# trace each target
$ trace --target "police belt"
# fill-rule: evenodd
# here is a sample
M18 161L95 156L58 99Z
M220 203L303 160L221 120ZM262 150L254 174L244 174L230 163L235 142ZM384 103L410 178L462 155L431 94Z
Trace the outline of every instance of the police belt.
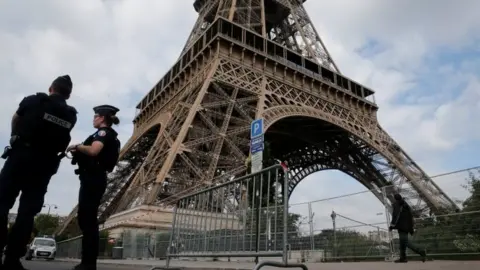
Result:
M82 168L77 168L79 169L75 169L74 172L77 175L105 175L105 176L107 175L107 171L105 170L99 169L101 168L96 169L88 168L90 169Z
M19 148L29 149L30 150L37 151L48 157L52 157L55 156L59 158L60 159L62 159L67 155L63 152L53 152L47 151L51 149L49 149L45 147L38 147L30 143L23 140L18 136L16 135L10 137L10 146L6 146L2 155L1 154L1 158L5 159L10 156L12 150L18 147Z
M78 169L75 169L74 172L77 175L98 175L100 174L105 175L107 174L107 170L102 168L102 167L98 161L94 160L92 160L92 157L88 157L85 155L80 153L78 154L73 154L70 156L66 155L67 157L68 158L72 160L71 164L74 165L78 165Z

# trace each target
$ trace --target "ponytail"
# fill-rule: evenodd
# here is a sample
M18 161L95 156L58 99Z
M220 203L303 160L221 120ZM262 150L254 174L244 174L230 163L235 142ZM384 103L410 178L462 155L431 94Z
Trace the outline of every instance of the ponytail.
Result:
M112 116L111 119L112 124L117 125L121 122L120 121L118 117L116 116Z
M110 126L114 125L118 125L120 122L119 118L117 116L113 115L114 116L105 116L105 121L106 125Z

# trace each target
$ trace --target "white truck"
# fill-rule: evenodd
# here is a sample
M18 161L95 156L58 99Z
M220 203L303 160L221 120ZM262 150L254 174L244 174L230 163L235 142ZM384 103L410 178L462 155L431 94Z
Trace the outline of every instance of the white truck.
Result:
M29 246L26 253L25 258L27 260L31 260L32 258L36 258L49 260L53 260L55 259L56 251L56 243L55 239L46 237L36 237Z

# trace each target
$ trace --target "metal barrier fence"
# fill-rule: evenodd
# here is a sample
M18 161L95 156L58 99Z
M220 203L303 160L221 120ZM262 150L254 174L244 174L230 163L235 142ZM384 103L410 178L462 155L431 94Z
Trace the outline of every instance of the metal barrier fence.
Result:
M123 251L122 258L135 258L158 259L166 259L167 251L169 245L170 237L171 233L157 232L148 231L142 230L124 230L122 237L122 243Z
M290 262L305 262L377 260L393 259L398 256L398 233L388 231L391 217L387 206L379 202L370 190L307 202L289 204L288 211L284 211L283 194L280 188L285 183L282 169L274 167L257 174L247 176L222 185L217 186L182 199L177 206L173 232L138 229L126 229L114 245L123 247L123 259L165 259L169 250L169 258L208 257L222 260L222 256L238 261L252 260L248 257L286 256ZM435 259L480 259L480 198L477 193L461 188L461 181L465 176L460 177L456 176L447 182L460 186L455 194L452 186L449 190L450 196L459 198L459 204L465 203L460 212L440 215L424 215L416 220L416 233L409 238ZM79 240L71 239L58 243L58 257L79 257ZM406 188L399 191L404 194L413 194ZM102 251L101 256L108 256L111 252ZM285 228L287 237L284 241ZM286 216L287 222L282 221ZM385 193L386 188L380 191Z
M82 242L82 237L77 237L68 240L68 242L61 242L57 243L57 251L56 256L62 258L81 258ZM112 258L112 253L113 249L117 244L112 242L113 239L109 238L100 238L99 245L99 253L98 255L99 259L103 259Z
M290 255L299 257L301 261L317 262L324 261L344 261L391 260L399 257L399 240L398 234L395 230L390 232L388 228L391 222L391 215L388 205L382 205L371 191L365 191L302 203L291 204L289 213L297 222L296 230L289 232ZM409 237L411 241L421 248L426 250L429 257L437 259L480 259L480 201L479 192L461 188L462 183L457 182L459 187L457 195L464 197L457 203L462 206L460 211L441 214L429 213L414 203L416 195L409 187L398 190L410 204L415 216L415 233ZM388 188L381 188L381 192L385 195ZM415 258L415 253L408 256Z
M301 267L306 269L305 265L288 265L287 250L289 221L288 216L288 173L279 164L253 174L242 177L181 198L177 202L174 213L170 244L168 249L166 267L169 267L171 258L190 257L210 257L214 258L225 257L254 257L258 268L268 265L280 267ZM259 264L259 257L282 257L284 263L272 262L263 262Z
M290 232L289 242L291 247L290 253L301 261L317 262L359 260L380 260L391 259L395 253L395 248L392 244L393 235L388 231L390 215L388 205L381 204L369 189L365 191L302 203L290 204L289 212L297 221L296 230ZM372 201L372 205L368 205L369 201Z
M335 224L321 228L317 225L313 233L305 233L301 234L291 232L289 242L291 246L289 253L296 254L304 260L312 262L327 261L357 261L390 260L398 257L399 236L396 231L389 232L385 221L367 224L349 219L336 212ZM480 217L480 211L471 211L419 218L415 218L415 233L409 238L414 244L427 251L429 257L440 259L480 259L480 229L478 221ZM358 223L358 225L351 225L351 223ZM414 253L409 256L416 256Z

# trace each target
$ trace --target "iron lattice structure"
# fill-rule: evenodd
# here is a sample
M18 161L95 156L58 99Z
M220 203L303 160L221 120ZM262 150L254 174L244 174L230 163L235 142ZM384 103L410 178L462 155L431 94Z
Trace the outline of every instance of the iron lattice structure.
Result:
M378 107L372 99L374 92L341 74L321 40L300 0L196 0L194 6L199 16L179 59L138 105L133 134L122 150L119 165L111 176L99 215L102 221L114 214L145 204L171 204L177 197L218 182L223 182L246 173L249 150L250 125L253 119L264 117L266 133L265 138L270 144L271 156L287 162L291 170L290 193L304 177L321 170L336 169L348 174L370 189L392 186L390 194L398 190L413 190L415 194L404 194L409 198L415 198L414 204L418 209L436 211L458 209L456 205L379 125L377 118ZM75 207L60 232L72 224L76 213ZM379 191L376 195L381 201L385 200ZM411 189L401 187L407 184Z

